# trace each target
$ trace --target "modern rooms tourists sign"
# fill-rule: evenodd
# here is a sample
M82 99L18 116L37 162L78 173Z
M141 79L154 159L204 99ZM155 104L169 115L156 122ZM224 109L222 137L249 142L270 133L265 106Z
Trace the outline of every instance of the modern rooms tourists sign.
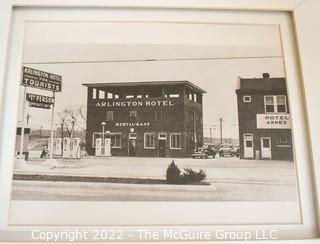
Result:
M260 129L291 129L291 118L290 114L257 114L257 128Z
M55 92L61 92L62 76L57 75L53 74L43 71L27 67L23 67L23 72L22 76L21 85L41 89L47 90Z

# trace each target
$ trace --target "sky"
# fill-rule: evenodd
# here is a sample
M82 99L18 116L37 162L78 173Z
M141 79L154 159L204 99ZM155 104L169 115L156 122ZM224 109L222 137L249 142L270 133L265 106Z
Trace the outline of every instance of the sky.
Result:
M243 78L261 77L263 73L268 72L273 77L284 77L284 70L279 31L277 26L204 24L132 23L120 22L113 23L95 22L89 23L75 22L29 22L25 29L23 62L26 66L57 74L62 76L62 92L56 94L56 114L65 108L77 108L86 104L86 88L81 84L90 83L179 80L188 80L207 91L204 95L204 136L208 136L211 127L214 137L219 137L219 118L223 119L223 133L226 138L238 138L236 89L239 76ZM27 107L27 111L31 116L29 125L33 128L50 128L51 111ZM50 92L28 88L28 92L46 95L50 95ZM21 121L22 99L19 106L19 121ZM56 115L54 123L59 123Z

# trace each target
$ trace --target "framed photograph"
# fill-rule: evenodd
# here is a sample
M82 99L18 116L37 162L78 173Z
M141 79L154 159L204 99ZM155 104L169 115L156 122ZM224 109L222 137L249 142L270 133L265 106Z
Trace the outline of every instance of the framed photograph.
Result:
M320 20L316 13L320 5L313 0L271 1L171 1L104 1L94 2L86 0L72 2L16 0L1 2L1 26L5 33L1 38L1 75L0 167L0 241L108 241L135 242L212 241L264 243L315 243L319 241L318 210L319 184L318 121L319 113L315 107L318 101L314 54L319 38L308 26L318 26Z

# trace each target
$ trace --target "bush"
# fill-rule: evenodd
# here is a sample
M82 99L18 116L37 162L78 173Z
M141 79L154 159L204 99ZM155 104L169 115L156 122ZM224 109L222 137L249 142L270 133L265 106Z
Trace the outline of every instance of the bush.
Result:
M168 184L192 184L201 183L206 177L206 172L200 169L198 172L193 170L190 168L185 168L183 174L181 174L181 171L176 164L175 164L173 160L169 165L166 171L166 180Z
M191 169L192 168L188 168L183 170L185 171L182 175L183 181L185 184L198 183L199 183L206 179L206 175L205 171L201 170L201 169L197 172Z
M180 170L174 162L174 159L169 165L166 171L166 179L167 183L172 184L180 184L181 182L181 172Z

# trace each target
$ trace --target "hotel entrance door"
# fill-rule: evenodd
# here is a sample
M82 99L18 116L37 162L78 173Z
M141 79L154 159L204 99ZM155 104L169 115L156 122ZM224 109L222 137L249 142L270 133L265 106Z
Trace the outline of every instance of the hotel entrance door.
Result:
M128 152L129 156L135 157L136 155L136 141L137 137L136 133L132 133L134 132L130 133L129 134L128 148Z
M166 157L166 140L159 140L159 157Z
M159 146L158 144L159 150L159 157L166 157L166 146L167 134L165 133L159 133L158 138L158 142Z
M136 139L129 139L129 156L135 157L136 155Z

